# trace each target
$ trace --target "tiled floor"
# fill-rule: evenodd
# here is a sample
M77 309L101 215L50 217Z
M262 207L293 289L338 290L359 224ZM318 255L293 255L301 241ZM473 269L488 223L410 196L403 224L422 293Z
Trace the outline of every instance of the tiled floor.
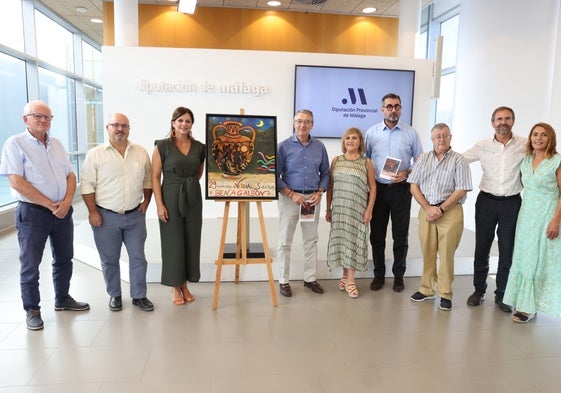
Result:
M42 264L41 294L45 330L28 331L19 296L16 232L0 235L0 392L136 392L255 393L296 392L351 392L518 393L558 393L561 389L561 321L541 314L529 325L517 325L494 306L492 296L479 308L468 308L464 303L471 290L471 276L456 276L454 306L451 312L439 311L436 300L413 304L409 298L419 284L419 278L405 278L406 290L398 295L391 290L391 281L379 292L369 291L369 279L358 280L360 295L355 301L336 289L336 280L321 281L327 293L320 296L304 288L301 281L292 282L294 295L290 300L280 296L278 308L273 307L266 282L222 283L218 310L212 311L213 283L192 284L190 288L197 298L193 304L173 306L169 288L149 283L149 296L157 308L151 314L134 309L126 296L123 312L109 312L101 272L81 263L75 263L71 292L75 299L89 301L92 310L85 312L54 312L49 258ZM128 293L128 285L123 283L124 293Z

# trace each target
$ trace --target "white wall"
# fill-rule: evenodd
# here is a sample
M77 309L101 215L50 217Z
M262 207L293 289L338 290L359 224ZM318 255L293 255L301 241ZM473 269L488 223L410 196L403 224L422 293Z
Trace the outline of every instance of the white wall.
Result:
M428 132L430 125L430 97L432 77L432 62L424 60L404 59L384 57L278 52L126 47L103 47L104 89L104 109L105 117L114 112L122 112L129 116L131 123L131 134L130 139L145 146L151 154L154 140L165 137L169 130L169 120L174 107L187 106L195 113L194 137L205 142L205 113L239 113L242 107L246 114L278 116L278 142L292 135L294 75L294 64L324 65L379 68L411 69L416 71L413 125L422 133ZM159 92L150 94L138 90L140 80L152 82L188 82L193 86L186 92ZM266 87L267 94L257 94L202 92L202 85L230 85L244 82L247 86ZM205 218L221 218L223 211L223 202L205 201L203 214ZM324 140L331 158L341 153L339 140ZM264 204L264 216L278 217L276 202ZM152 205L151 216L156 216ZM379 98L373 105L379 106Z
M455 150L462 152L468 149L479 139L491 137L494 132L490 123L490 116L496 107L503 105L512 107L516 114L515 133L526 136L532 125L540 121L550 122L557 131L561 131L561 114L558 107L561 102L560 55L557 49L560 35L558 23L560 0L540 0L539 5L517 0L466 0L461 2L457 71L457 80L454 119L452 127L453 136L452 145ZM474 229L474 205L481 173L479 164L472 164L474 188L464 206L466 228Z
M277 115L278 142L292 135L294 72L295 64L381 68L410 69L416 71L413 116L413 126L424 136L428 135L430 126L430 97L432 81L432 61L381 57L300 53L123 47L103 47L104 88L104 118L115 112L125 113L131 121L131 140L144 146L151 154L154 140L168 135L171 113L178 106L188 106L195 114L194 137L205 142L205 113L239 113L242 107L247 115ZM201 281L213 281L215 272L214 262L218 250L225 203L209 200L204 202L203 242L201 253ZM161 269L159 229L153 202L148 212L148 239L145 250L149 261L147 281L159 282ZM99 263L89 223L83 222L75 231L75 258L98 268ZM274 261L276 256L277 201L263 204L269 248ZM318 278L334 278L339 272L329 272L325 262L329 226L322 217L320 230ZM222 93L203 91L203 86L233 85L237 83L266 90L266 94ZM183 83L183 92L147 92L139 89L140 81L155 83ZM303 252L299 241L295 241L291 273L292 278L301 279L303 268ZM242 269L241 280L267 280L265 266L249 265ZM409 275L419 275L421 263L417 245L411 253ZM255 234L259 229L255 219L257 214L252 203L250 242L261 243L261 238ZM339 140L324 140L330 157L341 154ZM235 218L229 220L227 243L235 242ZM128 280L128 258L123 248L122 257L122 278ZM222 280L233 280L233 269L225 269ZM237 215L235 205L230 211L230 217ZM362 275L367 276L372 274L371 268ZM379 97L371 104L379 106ZM300 233L295 233L295 239L300 239ZM204 177L200 183L205 186Z

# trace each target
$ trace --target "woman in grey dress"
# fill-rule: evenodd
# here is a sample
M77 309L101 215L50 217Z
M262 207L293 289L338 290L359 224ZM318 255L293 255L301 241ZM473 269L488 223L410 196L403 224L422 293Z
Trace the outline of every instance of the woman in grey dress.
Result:
M327 262L330 269L341 266L344 270L338 285L339 290L346 291L350 298L357 298L359 293L355 283L355 271L366 271L368 262L369 226L376 195L376 188L374 168L370 159L364 156L365 144L361 131L357 128L350 128L342 136L341 143L343 155L334 158L331 165L331 172L330 185L326 195L327 201L326 220L331 223Z

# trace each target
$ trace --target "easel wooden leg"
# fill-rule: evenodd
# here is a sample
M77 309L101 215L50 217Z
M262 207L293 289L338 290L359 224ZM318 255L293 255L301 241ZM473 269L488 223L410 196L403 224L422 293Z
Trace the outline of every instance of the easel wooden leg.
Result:
M275 289L274 280L272 269L272 261L267 240L265 225L262 208L261 202L259 200L257 203L258 214L261 232L264 252L265 256L265 261L267 269L270 289L272 300L273 306L278 307L277 296Z
M248 246L247 235L247 222L248 202L240 201L238 204L238 214L237 229L236 256L236 260L241 260L243 264L247 264L247 250ZM240 264L236 264L235 269L235 283L238 284L239 280Z
M228 200L225 204L224 211L223 223L222 227L221 240L219 247L218 258L216 262L217 267L216 274L214 291L212 308L215 310L217 309L219 290L220 282L221 278L222 266L224 263L224 251L226 236L227 227L228 223L230 202Z

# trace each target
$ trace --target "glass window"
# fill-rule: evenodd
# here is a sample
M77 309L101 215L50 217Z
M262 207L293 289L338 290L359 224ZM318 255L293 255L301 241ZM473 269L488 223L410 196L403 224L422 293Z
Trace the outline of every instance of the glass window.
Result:
M460 6L460 0L437 0L430 3L433 8L432 14L434 19L440 18L451 10Z
M73 34L62 26L39 11L35 11L35 15L37 47L37 54L38 58L58 67L73 72L74 70Z
M40 99L46 102L50 107L54 117L51 127L50 134L60 140L68 152L73 152L77 150L77 143L75 121L75 96L74 91L75 81L72 79L45 69L39 67L39 77Z
M436 55L436 39L439 35L443 37L442 48L442 57L440 87L437 97L431 104L431 108L433 123L443 122L452 125L455 93L455 79L458 37L459 32L460 0L438 0L432 2L422 10L422 22L419 35L428 31L426 58L434 59Z
M93 47L87 43L83 41L82 43L83 63L83 76L86 78L98 83L102 83L102 57L101 52Z
M458 38L459 24L459 15L457 15L441 23L441 34L443 37L442 64L442 68L445 69L456 65L457 49Z
M428 33L429 32L425 31L417 35L415 45L415 58L420 59L426 59L427 57L427 47Z
M2 8L0 14L0 43L7 46L22 52L24 51L23 24L21 0L2 0Z
M104 139L104 127L102 101L102 90L93 86L85 85L84 88L86 124L85 125L87 146L87 150L102 143Z
M435 123L443 122L449 125L453 124L453 110L454 104L455 82L456 73L449 73L451 74L442 75L441 79L440 88L440 96L437 102L436 118Z
M0 150L9 136L23 131L25 127L22 118L23 106L30 100L41 99L47 102L52 109L54 117L50 134L61 140L78 175L78 170L88 148L103 142L104 132L102 108L101 52L95 45L76 39L80 33L40 2L35 0L1 0L0 13L0 118L2 122L0 129ZM0 207L14 203L7 177L0 175ZM82 42L81 51L74 47L75 42ZM63 76L59 70L66 71Z
M27 101L27 87L25 69L25 62L0 52L0 86L3 86L0 90L0 119L2 119L2 127L0 127L0 146L2 146L8 137L12 135L23 131L25 128L22 118L24 105Z
M0 53L0 84L2 87L0 90L0 119L2 119L2 127L0 127L0 149L8 138L12 135L22 132L25 128L22 118L24 105L27 101L27 87L24 61L2 53ZM15 202L10 192L9 182L7 176L0 176L0 207Z

